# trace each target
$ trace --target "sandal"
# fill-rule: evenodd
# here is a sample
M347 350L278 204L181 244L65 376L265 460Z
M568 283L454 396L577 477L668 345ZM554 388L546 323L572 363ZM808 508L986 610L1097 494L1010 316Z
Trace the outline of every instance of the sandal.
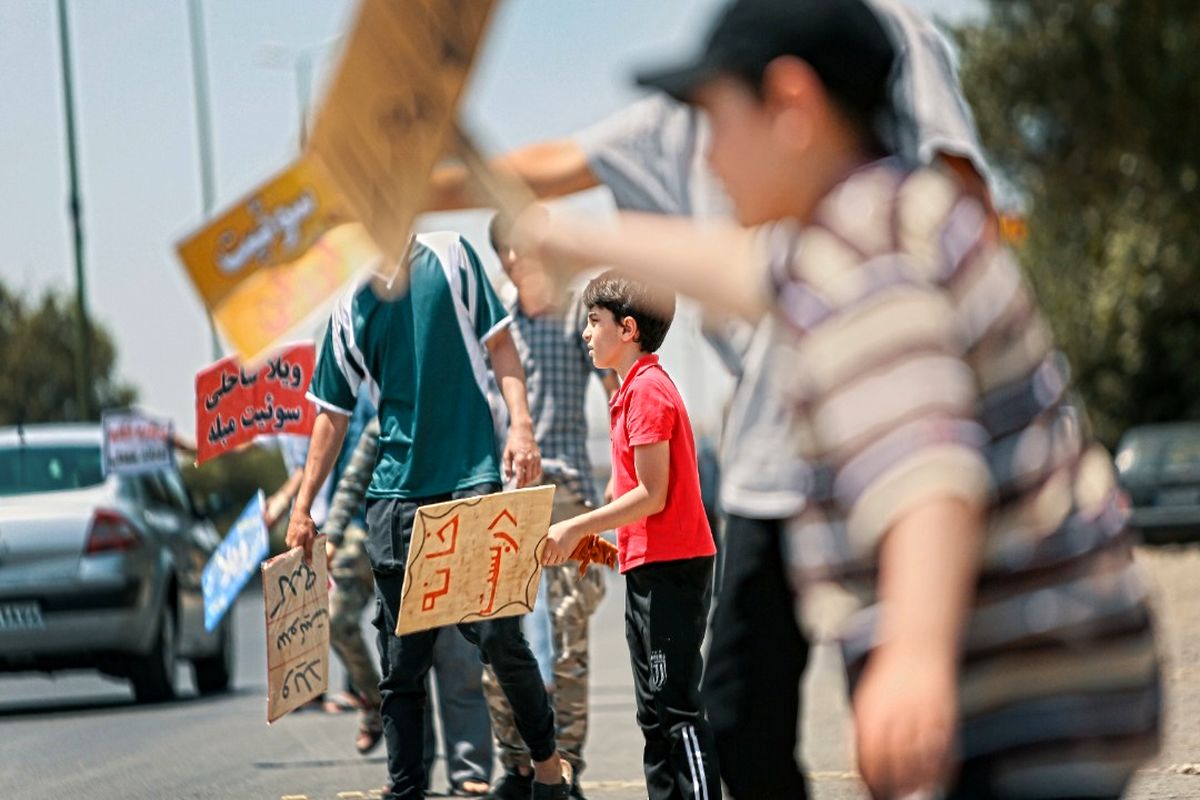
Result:
M469 779L456 784L452 784L450 793L452 796L465 797L487 797L490 791L489 785L486 781Z
M359 727L356 734L355 743L356 750L362 755L368 754L377 747L382 738L383 732L383 726L382 719L378 711L365 712L360 716Z
M337 714L360 710L364 707L359 698L347 692L343 692L336 695L325 697L322 704L322 710L328 714Z

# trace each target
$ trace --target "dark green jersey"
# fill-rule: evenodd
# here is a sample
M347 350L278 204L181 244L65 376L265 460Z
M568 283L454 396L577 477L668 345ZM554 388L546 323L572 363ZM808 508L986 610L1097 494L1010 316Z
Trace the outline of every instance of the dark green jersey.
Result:
M377 297L369 280L343 298L333 312L311 386L310 399L329 410L351 415L358 392L365 390L376 396L380 423L379 454L367 497L420 498L444 494L484 483L500 483L494 423L486 395L486 367L483 344L511 322L492 287L474 250L455 232L418 235L410 254L408 292L391 302Z

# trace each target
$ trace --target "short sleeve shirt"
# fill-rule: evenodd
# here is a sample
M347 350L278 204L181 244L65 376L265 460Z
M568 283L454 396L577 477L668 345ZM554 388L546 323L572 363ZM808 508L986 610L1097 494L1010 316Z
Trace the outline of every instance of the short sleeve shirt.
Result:
M662 511L617 530L620 566L622 573L645 564L715 555L715 547L702 502L693 433L685 407L677 389L661 366L657 355L645 355L635 364L610 402L610 411L614 496L619 497L638 485L634 461L634 448L666 441L670 449L669 481L666 504Z
M575 135L595 176L609 188L619 209L700 217L728 216L732 206L705 162L709 132L703 116L662 94L647 96ZM786 518L802 509L810 480L809 471L792 446L779 446L798 436L775 382L773 364L791 357L773 320L765 319L756 329L730 409L724 444L721 501L727 511L753 518ZM940 153L952 153L970 159L983 176L987 174L974 123L959 86L955 62L947 42L928 21L898 0L869 0L892 37L901 57L891 89L895 120L895 145L899 156L912 163L928 163Z
M437 233L417 236L409 258L409 291L392 301L376 296L369 281L341 300L328 325L309 396L324 408L350 416L360 391L366 390L376 399L380 424L379 455L367 496L411 499L440 495L486 483L500 483L494 423L486 397L486 367L483 344L511 322L472 247L456 233Z

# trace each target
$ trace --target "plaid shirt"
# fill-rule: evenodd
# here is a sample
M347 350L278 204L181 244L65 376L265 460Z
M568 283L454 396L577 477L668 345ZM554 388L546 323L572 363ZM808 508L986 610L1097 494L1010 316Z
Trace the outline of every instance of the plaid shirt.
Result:
M510 329L525 371L528 402L534 425L535 437L541 452L543 472L546 478L566 486L587 502L594 505L599 502L586 445L588 431L585 410L586 391L590 377L600 374L594 367L581 335L586 323L586 310L576 295L564 314L547 314L530 317L521 310L518 301L510 302L509 309L513 321Z

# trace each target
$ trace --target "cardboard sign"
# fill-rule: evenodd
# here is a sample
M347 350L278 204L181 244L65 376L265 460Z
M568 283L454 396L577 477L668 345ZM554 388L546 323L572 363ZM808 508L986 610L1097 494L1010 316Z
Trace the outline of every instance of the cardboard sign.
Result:
M329 619L329 593L324 536L318 536L311 545L314 557L311 563L304 561L302 549L295 548L262 564L261 569L265 608L268 684L267 718L269 723L273 722L327 690L330 640Z
M459 99L493 6L493 0L363 0L336 75L318 115L309 145L384 255L389 271L405 269L409 236L415 215L425 210L429 175L447 148Z
M268 553L268 530L264 520L265 498L261 489L242 512L203 570L201 580L206 630L212 631L235 601L237 596Z
M102 429L104 468L106 474L137 474L173 468L175 463L172 445L173 426L170 421L156 419L137 410L126 409L122 410L107 410L102 413Z
M196 417L197 465L261 435L294 434L310 435L315 418L315 407L305 396L312 379L315 362L315 347L311 342L292 346L270 358L256 371L249 373L231 357L221 360L196 375Z
M550 526L555 486L545 486L445 502L419 508L414 522L396 631L398 635L454 624L529 613L534 607L541 570L539 556Z

